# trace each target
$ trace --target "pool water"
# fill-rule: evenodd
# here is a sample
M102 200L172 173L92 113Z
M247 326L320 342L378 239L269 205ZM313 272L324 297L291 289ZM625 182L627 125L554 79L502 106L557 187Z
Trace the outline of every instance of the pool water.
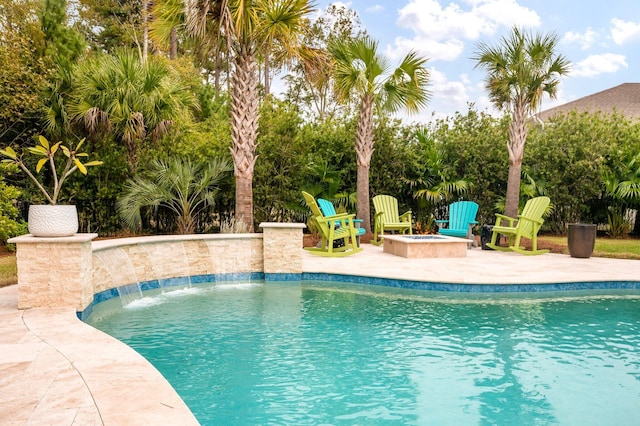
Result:
M422 425L426 424L503 425L637 424L640 417L640 296L631 294L614 296L585 296L585 292L544 297L453 295L331 283L266 283L206 285L170 293L153 294L123 309L116 298L97 305L87 322L129 344L156 366L180 394L202 425L283 424L294 425Z

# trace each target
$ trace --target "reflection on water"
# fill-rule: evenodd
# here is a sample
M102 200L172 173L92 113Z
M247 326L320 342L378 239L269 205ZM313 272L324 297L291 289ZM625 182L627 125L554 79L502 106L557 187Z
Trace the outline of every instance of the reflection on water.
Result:
M635 424L640 413L640 297L632 295L616 297L576 297L523 299L515 297L419 296L417 292L335 284L267 283L197 286L198 291L144 296L161 302L123 310L109 306L109 301L97 306L88 322L131 345L151 361L175 387L202 424L614 424Z

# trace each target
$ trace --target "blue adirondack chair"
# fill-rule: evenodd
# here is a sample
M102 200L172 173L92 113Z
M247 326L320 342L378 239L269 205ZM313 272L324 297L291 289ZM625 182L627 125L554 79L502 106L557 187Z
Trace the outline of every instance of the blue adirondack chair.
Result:
M312 213L312 221L317 225L317 229L321 239L319 247L306 247L305 249L316 255L331 257L338 257L347 256L362 251L361 247L357 246L356 239L356 231L353 222L355 214L340 214L332 216L325 216L322 212L315 198L309 193L301 191L305 201ZM340 245L335 245L334 243L339 241L344 243Z
M322 212L326 216L335 216L337 213L333 204L329 201L325 199L319 198L318 197L317 202ZM352 219L355 227L357 240L357 245L360 246L360 236L365 234L365 229L359 227L363 220L361 219Z
M456 237L473 239L472 229L473 225L477 224L476 217L478 209L478 204L470 201L458 201L449 205L449 220L435 220L439 227L438 233L442 235Z

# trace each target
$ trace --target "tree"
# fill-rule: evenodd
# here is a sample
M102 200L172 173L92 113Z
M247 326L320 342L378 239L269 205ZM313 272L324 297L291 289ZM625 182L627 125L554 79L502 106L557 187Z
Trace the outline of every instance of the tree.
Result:
M45 35L45 54L54 57L59 64L68 64L76 61L78 57L82 54L85 47L85 42L79 33L67 26L67 0L45 0L45 7L41 17L42 30Z
M17 142L21 145L30 143L34 135L38 132L41 125L40 111L44 102L43 89L47 84L47 79L51 72L51 61L43 56L44 48L44 36L38 18L42 5L40 1L32 0L20 1L8 0L0 0L0 80L0 146Z
M49 110L49 126L53 128L78 123L93 135L102 134L112 135L116 141L120 142L127 148L127 161L131 174L136 170L140 145L144 141L161 137L167 133L175 118L189 114L189 109L195 105L195 98L187 86L168 65L162 58L152 57L143 63L133 51L120 51L114 56L101 54L80 63L74 68L70 84L65 93L58 94L64 99L64 105L57 111ZM67 121L58 119L61 113L68 117Z
M522 162L528 131L528 118L536 113L542 101L544 94L548 94L551 98L555 98L561 76L568 74L570 65L568 59L555 53L559 38L553 33L535 35L514 27L508 37L502 37L500 46L492 47L480 42L472 59L477 62L476 67L486 70L485 86L494 105L499 109L511 113L511 122L509 126L509 140L507 146L509 154L509 170L507 187L505 215L516 218L518 210Z
M428 82L428 71L425 66L426 58L419 57L415 52L410 52L390 75L384 75L390 70L385 59L377 53L378 43L368 36L364 36L355 39L347 40L337 40L329 45L329 49L335 61L334 70L335 85L339 98L345 100L355 93L359 99L359 112L355 146L357 161L357 217L362 218L367 233L371 232L369 181L369 170L374 147L373 131L374 107L378 106L382 111L395 112L404 107L410 112L416 112L427 103L429 96L426 86Z
M365 31L361 27L360 21L356 12L338 4L331 4L311 25L309 30L305 33L303 41L307 54L303 53L299 62L285 78L287 82L287 99L298 106L308 115L308 119L322 122L335 117L339 110L340 105L333 95L333 86L331 76L331 55L327 50L329 44L338 40L350 39L364 35Z
M415 135L418 145L423 150L424 171L423 175L419 177L417 184L424 187L417 190L414 195L416 199L421 199L426 202L428 215L427 220L427 227L429 228L433 220L438 218L432 216L434 209L438 207L444 207L443 204L450 202L457 196L464 195L472 185L468 181L455 176L455 171L454 166L445 162L445 155L443 147L431 137L426 129L419 129Z
M143 36L140 31L143 25L144 2L140 0L79 0L78 12L80 19L79 26L85 38L94 50L106 52L112 52L120 48L140 48L141 42L139 41Z
M218 185L226 173L231 171L231 165L225 160L218 158L214 158L207 164L201 164L195 163L190 160L175 157L168 161L156 160L152 163L151 168L147 177L136 177L126 185L124 195L118 201L118 209L127 226L133 229L140 229L141 223L140 208L149 207L156 212L160 206L167 209L177 216L177 233L182 234L194 234L197 216L205 211L207 207L213 205L218 189Z
M303 31L308 22L303 18L313 10L308 0L254 0L250 1L236 0L217 1L209 0L197 0L185 3L186 24L189 31L198 36L209 34L212 25L220 30L217 36L225 38L233 65L232 77L231 110L232 144L231 151L234 164L234 172L236 184L236 219L244 221L253 232L253 177L256 158L255 151L258 132L259 104L257 55L266 41L276 33L281 37L286 33L288 42L295 43L297 39L296 35ZM288 5L287 13L283 13L278 19L265 19L273 8L280 7L281 3Z

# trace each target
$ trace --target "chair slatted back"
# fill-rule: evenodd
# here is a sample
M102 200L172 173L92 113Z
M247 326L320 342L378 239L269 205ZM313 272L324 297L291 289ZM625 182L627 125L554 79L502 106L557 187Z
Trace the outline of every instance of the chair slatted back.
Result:
M334 205L329 201L325 199L319 198L317 201L321 210L325 217L326 216L333 216L337 214Z
M541 197L536 197L528 200L519 216L537 220L542 220L544 214L550 203L550 198L545 196ZM519 221L516 226L521 236L531 239L537 234L539 227L534 228L534 224L530 221Z
M382 219L383 223L396 223L400 222L397 199L391 196L387 195L378 195L373 197L373 201L375 212L378 213L383 212Z
M449 229L467 229L470 223L474 223L478 209L478 204L471 201L459 201L452 203L449 207Z

